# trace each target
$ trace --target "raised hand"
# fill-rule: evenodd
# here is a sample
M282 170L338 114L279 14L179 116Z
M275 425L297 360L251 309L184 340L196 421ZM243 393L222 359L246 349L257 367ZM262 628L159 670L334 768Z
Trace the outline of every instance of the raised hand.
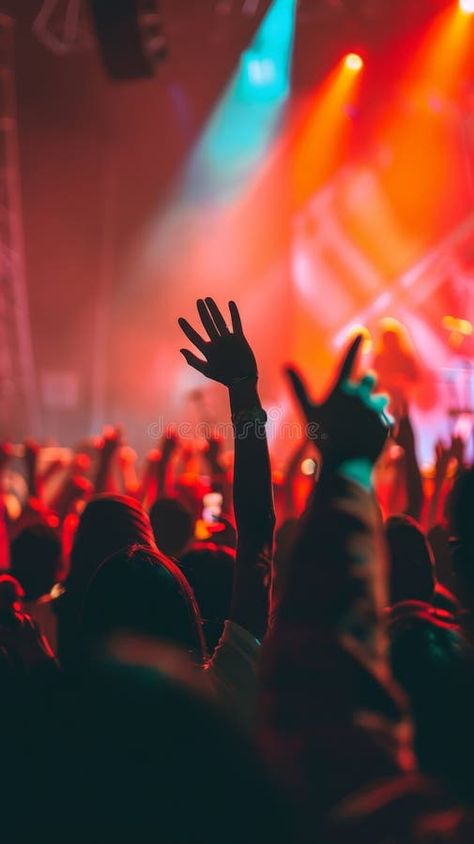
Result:
M161 453L163 461L167 462L176 454L179 449L180 443L179 438L176 432L172 427L168 427L165 432L161 444Z
M413 427L410 418L407 413L400 417L393 436L396 443L403 449L405 453L409 452L411 453L415 448L415 437Z
M85 476L90 471L91 465L91 459L89 455L85 453L79 452L74 455L73 460L71 466L71 470L74 475Z
M210 465L217 468L220 468L222 459L224 444L223 438L216 433L211 432L207 437L204 452L204 454Z
M33 440L27 440L24 444L24 458L26 471L26 475L29 497L41 497L41 487L37 469L40 450L39 444Z
M450 446L445 445L441 439L435 442L435 478L438 483L443 483L447 473L451 460L452 455Z
M450 451L452 457L456 459L457 463L458 469L462 469L464 465L465 461L465 442L462 437L457 435L453 435L451 442L451 447Z
M325 460L341 463L350 460L367 460L373 465L381 454L393 420L384 412L388 402L387 396L372 394L377 382L374 374L368 373L357 383L350 380L354 369L360 345L363 339L360 334L351 344L345 354L333 387L323 402L316 403L311 400L301 377L295 369L289 367L287 371L294 393L306 419L306 431L308 438L315 442Z
M119 452L122 445L122 431L120 427L107 426L104 430L102 436L97 442L98 454L98 458L94 482L94 486L96 494L116 492L116 486L113 477L113 468L115 459Z
M258 376L256 360L249 344L244 335L237 305L233 301L229 301L229 309L233 331L230 331L223 316L213 299L209 298L197 300L197 307L200 318L208 339L203 338L184 317L178 320L180 326L186 336L205 358L201 358L185 348L180 350L189 365L209 378L229 387L244 380L251 379L256 380Z
M9 442L0 442L0 473L4 470L11 458L14 454L14 450L13 445Z
M131 447L127 445L122 445L119 451L118 455L119 465L123 472L136 466L138 458L137 452Z
M106 426L103 431L102 437L99 443L99 449L101 452L104 459L110 459L118 453L122 445L123 438L122 430L120 426L112 427L114 426Z

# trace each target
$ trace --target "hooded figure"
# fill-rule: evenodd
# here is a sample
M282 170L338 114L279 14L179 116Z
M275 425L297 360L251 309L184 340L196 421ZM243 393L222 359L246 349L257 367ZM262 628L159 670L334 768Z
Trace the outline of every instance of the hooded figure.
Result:
M103 561L118 551L124 551L137 545L157 551L149 518L142 506L135 500L128 496L104 494L93 498L86 506L82 514L74 540L71 556L70 572L66 581L64 593L56 601L56 610L58 617L58 654L61 662L65 667L79 656L79 621L85 596L90 582Z

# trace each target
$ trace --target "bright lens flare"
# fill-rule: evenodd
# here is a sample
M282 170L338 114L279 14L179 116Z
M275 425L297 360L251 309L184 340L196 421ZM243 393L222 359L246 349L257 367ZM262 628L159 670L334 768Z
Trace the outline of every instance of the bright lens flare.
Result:
M357 72L361 70L364 64L363 60L361 56L355 53L349 53L345 58L345 66L352 71Z
M469 14L474 14L474 0L460 0L459 4L460 8L464 13Z

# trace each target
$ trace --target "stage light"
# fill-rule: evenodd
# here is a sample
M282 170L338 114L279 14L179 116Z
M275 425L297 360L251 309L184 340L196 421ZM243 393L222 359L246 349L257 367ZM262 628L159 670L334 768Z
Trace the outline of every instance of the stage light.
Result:
M473 326L470 321L462 318L458 318L450 315L445 315L442 320L442 324L445 329L458 332L464 336L471 336L473 332Z
M309 458L302 461L300 468L302 473L306 476L310 476L315 474L317 466L316 462L313 459Z
M252 84L258 86L270 85L275 81L277 73L276 66L272 59L268 59L250 58L247 63L247 67L249 79Z
M459 0L459 4L461 11L462 11L467 14L474 14L474 0Z
M355 72L360 71L363 67L364 63L362 58L359 54L355 53L349 53L345 58L345 66L349 69Z

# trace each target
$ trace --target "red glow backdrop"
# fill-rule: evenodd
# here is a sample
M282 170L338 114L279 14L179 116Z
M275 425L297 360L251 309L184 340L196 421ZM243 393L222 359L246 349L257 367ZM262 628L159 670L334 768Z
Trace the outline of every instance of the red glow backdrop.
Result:
M27 0L20 16L12 2L10 13L19 15L17 67L27 264L35 352L39 375L70 374L77 382L77 399L68 407L43 406L44 433L70 442L106 422L124 422L132 442L143 449L152 445L148 428L161 415L166 423L204 414L217 421L226 414L223 392L187 370L178 352L181 340L175 319L192 314L195 297L210 294L220 302L237 299L260 361L265 403L292 414L280 368L290 358L315 377L315 389L324 387L324 374L354 323L366 325L376 342L379 320L390 315L407 326L430 386L418 396L418 420L424 423L423 459L428 458L433 438L448 432L445 409L472 400L473 337L457 338L443 325L444 316L474 321L473 289L474 17L461 13L457 3L364 3L317 4L301 1L296 22L292 90L273 112L264 103L239 112L240 125L261 120L269 135L246 171L232 170L224 154L219 161L219 174L233 190L216 202L207 159L200 158L197 172L189 169L239 64L242 41L194 9L184 29L169 27L173 41L170 57L152 81L115 86L106 79L95 51L62 59L48 55L30 36L34 1ZM360 51L365 65L357 71L344 65L345 54ZM275 439L275 453L283 457L289 444ZM204 405L196 405L194 390L204 390ZM166 13L173 19L173 3L166 3Z

